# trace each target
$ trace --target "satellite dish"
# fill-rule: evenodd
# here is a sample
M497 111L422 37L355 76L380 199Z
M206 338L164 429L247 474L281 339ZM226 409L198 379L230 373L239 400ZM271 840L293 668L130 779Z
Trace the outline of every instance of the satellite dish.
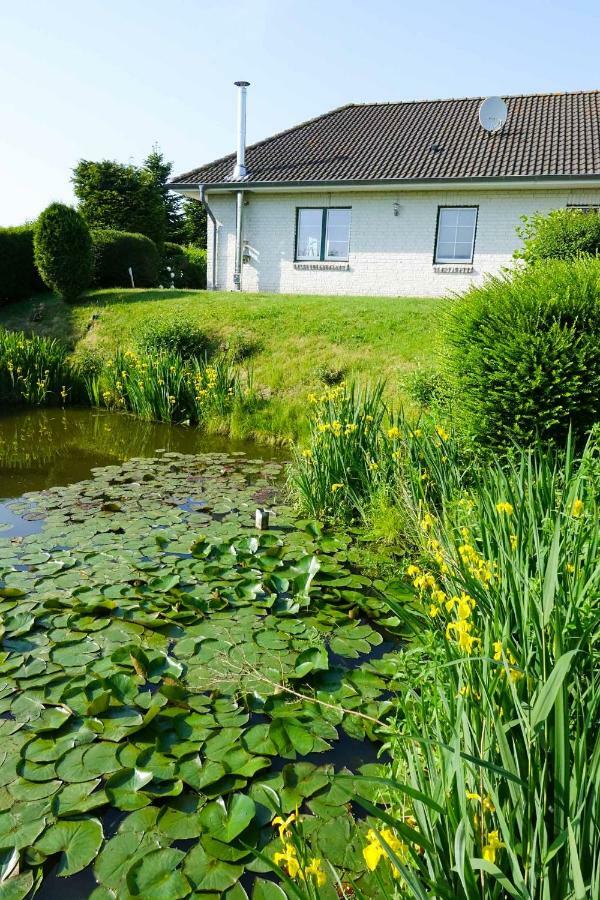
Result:
M479 121L484 130L490 133L494 133L500 131L506 122L508 112L506 104L500 97L492 96L484 100L481 104L479 110Z

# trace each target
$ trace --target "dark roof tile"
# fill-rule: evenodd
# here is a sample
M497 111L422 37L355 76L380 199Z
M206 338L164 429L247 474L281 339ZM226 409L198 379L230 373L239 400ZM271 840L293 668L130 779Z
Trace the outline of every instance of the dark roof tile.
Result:
M499 133L490 135L479 126L478 111L482 98L474 98L375 104L346 105L247 147L246 162L249 172L243 183L349 182L415 179L433 179L600 175L600 91L574 93L522 95L506 98L508 113L506 125ZM179 185L216 184L230 181L235 158L232 154L174 178L171 183Z

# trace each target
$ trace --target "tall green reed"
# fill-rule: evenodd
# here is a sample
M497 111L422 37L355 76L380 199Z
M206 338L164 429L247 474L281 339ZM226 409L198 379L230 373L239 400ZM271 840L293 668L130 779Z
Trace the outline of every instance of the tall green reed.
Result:
M0 402L7 405L28 406L61 405L70 400L78 393L67 358L67 349L55 339L35 336L28 336L23 332L11 332L0 328Z
M444 654L444 662L423 660L423 682L408 686L398 702L399 731L390 740L394 761L391 773L414 793L398 800L394 822L410 853L410 861L401 867L407 896L462 898L580 898L600 896L600 735L599 614L600 579L598 445L592 440L579 460L569 446L563 455L535 452L517 454L513 460L479 469L474 487L453 493L438 485L439 506L428 504L420 479L409 483L405 496L421 546L421 563L407 569L418 595L417 614L405 617L418 632L433 631ZM407 835L404 815L414 815L418 837ZM389 600L398 616L406 616L404 605ZM456 473L457 485L465 482L465 473Z
M236 403L242 402L249 388L244 387L238 371L225 355L209 362L194 358L184 359L177 354L166 352L148 353L141 357L132 351L119 352L105 364L102 374L95 378L89 389L90 397L110 409L130 411L142 419L198 425L213 416L225 416Z

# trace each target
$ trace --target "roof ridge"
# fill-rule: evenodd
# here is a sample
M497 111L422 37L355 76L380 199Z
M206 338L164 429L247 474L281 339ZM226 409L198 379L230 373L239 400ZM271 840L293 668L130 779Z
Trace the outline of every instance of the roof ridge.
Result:
M360 105L352 102L349 102L319 115L310 118L280 131L272 134L246 147L246 151L262 145L275 139L319 121L348 108ZM230 158L235 157L235 151L232 151L203 165L199 168L206 168L224 162ZM181 183L182 179L198 171L198 167L178 175L175 179L171 179L168 183L175 184Z
M413 98L400 100L380 101L362 101L346 104L346 106L364 107L367 106L395 106L415 104L442 103L471 101L482 100L489 96L499 96L505 100L525 98L561 96L591 95L600 93L600 89L596 89L586 90L582 89L574 91L554 91L512 94L504 94L490 95L492 94L456 97L422 98Z

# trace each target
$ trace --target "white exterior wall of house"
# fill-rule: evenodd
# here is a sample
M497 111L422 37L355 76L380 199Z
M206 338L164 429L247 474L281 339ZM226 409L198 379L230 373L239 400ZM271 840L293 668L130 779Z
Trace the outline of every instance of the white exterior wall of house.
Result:
M252 259L242 266L242 291L305 294L415 296L437 296L466 289L469 285L480 284L488 273L493 274L512 264L512 254L520 243L515 230L522 216L540 212L545 213L568 204L600 204L600 188L562 189L382 191L265 193L247 191L242 235ZM348 263L294 263L297 207L351 206L350 250ZM451 271L454 267L433 265L438 206L479 206L472 272ZM207 196L218 223L216 288L220 290L233 290L236 226L235 195L214 192ZM212 227L209 220L208 251L209 289L211 266ZM399 216L394 214L394 203L399 204Z

